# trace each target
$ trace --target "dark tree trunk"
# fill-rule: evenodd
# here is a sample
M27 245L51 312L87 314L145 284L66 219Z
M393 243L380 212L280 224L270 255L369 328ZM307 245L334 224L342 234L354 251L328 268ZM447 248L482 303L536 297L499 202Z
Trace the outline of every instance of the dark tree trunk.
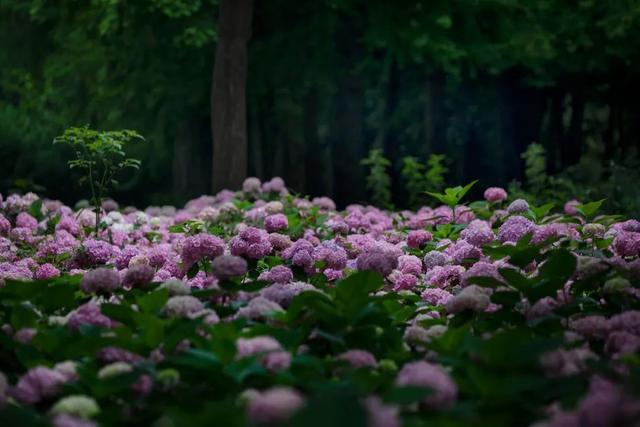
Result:
M246 106L246 84L248 57L247 44L251 35L253 0L220 0L218 27L218 42L216 52L211 95L211 119L213 146L212 190L217 191L224 188L238 189L247 174L247 129Z
M193 116L183 121L175 133L172 165L173 187L173 194L177 200L184 201L186 197L191 197L209 192L209 180L210 172L207 159L209 158L211 145L208 137L210 132L208 117L204 115Z

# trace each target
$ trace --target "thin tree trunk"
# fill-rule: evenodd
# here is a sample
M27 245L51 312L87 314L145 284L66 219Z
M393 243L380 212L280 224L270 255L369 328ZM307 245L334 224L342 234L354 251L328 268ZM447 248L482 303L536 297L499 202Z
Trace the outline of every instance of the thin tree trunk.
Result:
M248 59L247 44L251 35L253 0L220 0L218 27L218 39L213 76L211 96L211 119L213 146L212 190L217 191L224 188L238 189L247 174L247 129L246 106L246 83Z

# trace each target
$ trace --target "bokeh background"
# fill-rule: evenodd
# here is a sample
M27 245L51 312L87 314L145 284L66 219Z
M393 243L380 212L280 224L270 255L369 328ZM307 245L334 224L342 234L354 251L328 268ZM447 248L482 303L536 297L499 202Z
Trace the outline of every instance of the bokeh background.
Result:
M445 154L446 182L454 185L480 179L479 187L521 182L512 188L533 192L535 197L595 199L606 196L609 209L632 215L640 212L640 162L637 153L640 122L640 1L634 0L393 0L255 0L248 63L247 95L248 173L263 178L279 175L297 192L331 196L340 204L370 200L365 183L367 168L359 163L372 148L379 148L390 163L392 198L397 207L407 206L408 195L401 173L405 155L425 162L431 154ZM65 164L70 153L50 142L68 126L88 124L97 129L135 128L147 139L132 150L144 163L140 173L125 179L114 196L123 202L138 205L174 203L211 191L211 83L216 49L218 2L210 0L23 0L0 0L0 192L36 190L69 203L87 195ZM521 155L535 142L528 161ZM527 176L527 165L538 167Z

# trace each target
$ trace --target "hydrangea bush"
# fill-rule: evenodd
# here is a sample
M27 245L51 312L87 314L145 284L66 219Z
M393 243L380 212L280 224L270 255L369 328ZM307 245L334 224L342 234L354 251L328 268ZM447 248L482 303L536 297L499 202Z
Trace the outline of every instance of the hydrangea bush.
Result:
M280 177L264 183L250 177L239 192L226 191L189 201L184 207L119 208L115 202L103 207L98 228L92 210L73 210L58 201L41 199L35 194L0 196L0 425L106 426L117 425L189 426L212 425L373 426L631 426L640 418L640 221L596 214L600 203L569 202L560 212L512 199L502 188L488 188L482 201L460 204L469 186L449 189L439 196L443 206L396 212L354 204L339 212L331 199L292 196Z

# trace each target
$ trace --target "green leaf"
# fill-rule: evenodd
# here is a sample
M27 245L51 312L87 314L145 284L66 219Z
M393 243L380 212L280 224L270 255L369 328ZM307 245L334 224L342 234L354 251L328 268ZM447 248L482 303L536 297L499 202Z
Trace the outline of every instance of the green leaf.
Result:
M11 324L16 331L23 328L27 328L36 326L37 321L38 317L34 310L21 304L22 305L16 305L11 311Z
M399 404L409 404L420 401L432 393L432 390L428 388L412 386L407 386L405 387L401 387L395 388L385 394L383 397L384 402Z
M191 279L195 277L199 271L199 263L197 262L191 266L187 272L187 278Z
M527 295L530 290L532 286L531 281L524 276L513 268L502 268L498 270L507 283L524 294Z
M345 313L352 316L369 302L370 294L381 288L385 284L382 278L378 273L371 271L359 271L352 274L346 278L339 281L335 288L335 304Z
M575 255L568 251L563 249L559 249L552 252L548 259L539 267L539 276L542 277L556 280L565 281L569 279L576 269L577 259Z
M535 220L538 221L548 214L554 206L554 204L552 203L548 203L538 207L530 207L530 211L533 213L534 217Z
M149 313L155 313L159 311L165 304L169 298L169 294L167 289L161 289L154 291L137 298L136 302L142 311Z
M364 409L359 401L359 397L353 389L344 385L327 386L317 394L311 397L303 408L295 414L288 425L292 427L366 427L367 423L367 418Z
M146 345L150 348L155 348L161 343L164 337L164 324L162 320L154 315L146 313L140 313L134 312L132 316L138 327L139 328L141 337Z
M101 313L108 317L112 319L120 322L127 325L132 325L133 321L133 316L135 313L130 306L122 304L103 303L100 307Z
M594 215L600 208L606 199L601 199L601 200L578 205L576 206L576 210L580 213L587 219L591 219Z
M206 370L219 367L221 363L214 353L200 349L186 349L179 354L170 358L168 362L178 365L187 366L192 368Z
M37 199L30 205L28 213L36 219L36 220L40 221L43 219L42 208L42 204L43 204L41 199Z

